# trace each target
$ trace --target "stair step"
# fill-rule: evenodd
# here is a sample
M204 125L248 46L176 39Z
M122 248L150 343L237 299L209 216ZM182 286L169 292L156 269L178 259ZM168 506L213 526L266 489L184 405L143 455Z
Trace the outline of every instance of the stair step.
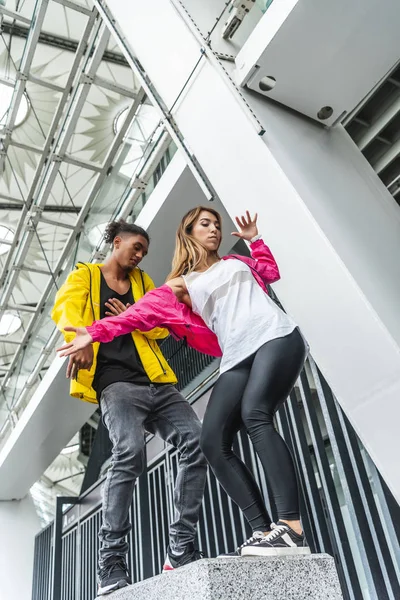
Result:
M333 558L325 553L304 555L257 557L248 557L204 559L165 574L159 575L112 593L112 600L343 600L342 594Z

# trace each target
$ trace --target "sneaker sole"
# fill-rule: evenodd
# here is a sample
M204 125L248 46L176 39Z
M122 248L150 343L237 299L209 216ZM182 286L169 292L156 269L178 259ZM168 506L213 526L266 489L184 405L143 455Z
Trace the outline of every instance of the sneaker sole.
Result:
M161 573L163 574L172 572L176 570L177 569L179 569L199 561L190 561L192 562L188 562L182 565L179 565L175 567L167 565L166 567L164 564L164 566Z
M121 581L101 589L97 592L97 598L99 598L105 595L107 595L119 589L121 589L131 584L124 580L121 580Z
M168 568L163 568L162 573L163 574L172 572L176 569L173 567L166 567ZM179 568L178 566L177 568Z
M241 556L271 556L294 555L307 555L311 554L310 547L291 547L271 548L259 547L255 546L251 548L243 548Z

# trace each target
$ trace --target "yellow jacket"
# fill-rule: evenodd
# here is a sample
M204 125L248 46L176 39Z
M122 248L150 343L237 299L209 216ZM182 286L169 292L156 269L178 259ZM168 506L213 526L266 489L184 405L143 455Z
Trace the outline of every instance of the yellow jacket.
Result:
M83 327L90 325L96 320L100 320L100 310L101 264L78 263L75 270L70 273L66 281L57 293L54 306L51 315L57 326L63 332L65 341L69 342L76 334L63 331L65 326ZM156 341L168 336L168 330L161 328L156 328L144 334L136 330L132 332L132 337L145 370L150 380L159 383L177 383L176 377L163 355ZM92 387L96 366L99 343L93 343L94 357L93 364L90 370L79 370L77 379L71 380L70 395L97 404L96 392ZM136 267L129 275L131 283L133 296L136 301L155 287L153 282L147 274Z

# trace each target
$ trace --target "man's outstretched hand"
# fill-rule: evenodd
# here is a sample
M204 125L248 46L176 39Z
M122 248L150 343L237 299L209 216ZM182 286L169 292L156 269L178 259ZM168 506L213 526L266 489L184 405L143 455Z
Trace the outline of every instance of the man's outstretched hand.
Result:
M66 326L63 330L70 332L76 332L76 337L69 343L65 344L61 347L56 350L59 354L60 357L70 356L73 355L87 347L93 342L92 338L85 327L81 327L77 328L70 326Z

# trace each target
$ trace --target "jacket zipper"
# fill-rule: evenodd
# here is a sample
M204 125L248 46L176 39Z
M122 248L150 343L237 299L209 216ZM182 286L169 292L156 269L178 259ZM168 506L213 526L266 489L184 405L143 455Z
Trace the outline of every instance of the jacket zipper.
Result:
M80 263L85 265L89 272L90 280L90 299L93 316L93 320L95 320L94 308L92 298L92 278L90 268L84 263ZM154 350L151 346L149 341L147 337L146 336L146 340L150 349L153 353L157 360L164 375L167 375L166 371L163 367L161 361ZM140 272L142 283L143 290L145 294L145 291L144 282L142 272L140 270ZM133 297L134 302L135 304L135 300Z
M89 293L91 308L92 309L93 321L95 321L95 315L93 302L92 297L92 276L90 268L85 264L87 263L77 263L83 265L88 269L89 273L90 284L89 287ZM78 376L79 372L78 370L75 380L78 384ZM85 394L81 394L81 398L83 398Z
M157 355L153 348L151 347L150 342L146 336L146 340L150 349L153 353L157 360L164 375L168 374L166 372L166 371L163 366L160 359Z

